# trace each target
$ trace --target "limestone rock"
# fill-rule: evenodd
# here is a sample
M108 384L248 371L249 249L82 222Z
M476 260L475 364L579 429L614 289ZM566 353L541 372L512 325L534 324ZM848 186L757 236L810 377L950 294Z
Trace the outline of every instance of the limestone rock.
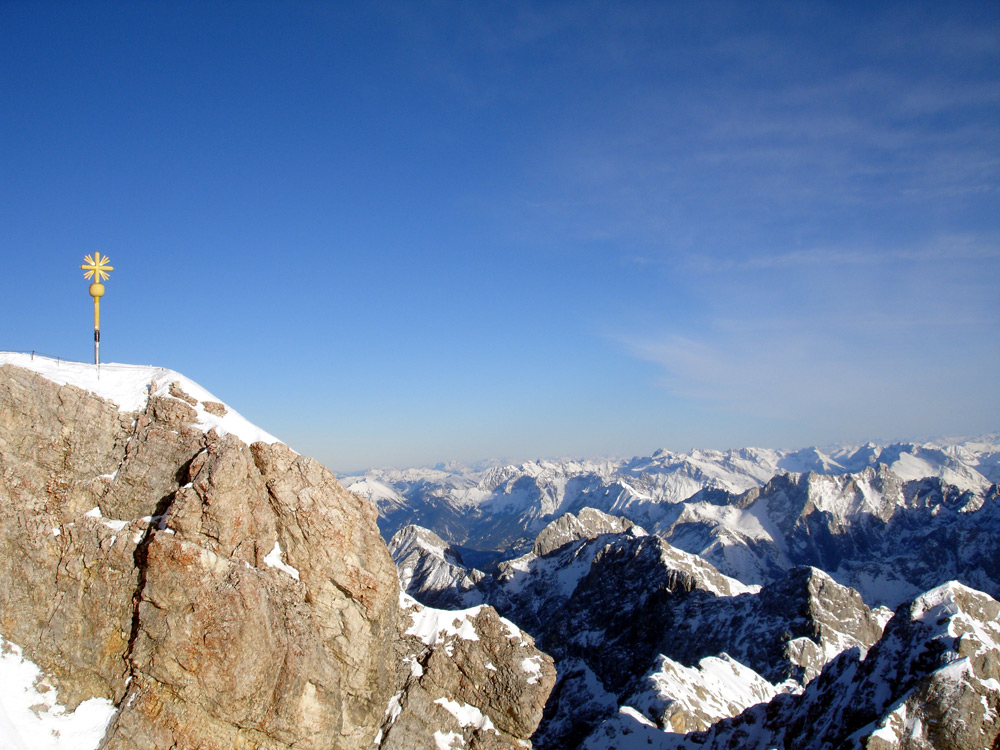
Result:
M471 750L510 750L530 747L529 738L541 719L543 708L556 679L552 659L535 648L533 640L510 622L499 617L491 607L482 606L460 611L433 610L409 600L404 619L404 655L401 662L402 685L390 702L383 726L374 746L380 750L422 750L451 742Z
M166 389L151 382L141 409L122 413L114 403L72 385L61 386L31 371L7 364L0 367L0 576L0 633L43 670L69 711L88 698L103 697L119 708L100 746L106 750L147 750L151 748L353 749L370 747L385 723L385 709L411 667L402 660L420 644L427 677L403 691L403 701L419 707L421 684L439 696L483 708L504 738L527 739L537 723L552 680L538 679L529 711L518 704L525 687L512 676L520 652L542 659L534 649L505 636L495 614L476 617L477 643L425 646L404 632L410 620L401 613L396 569L378 533L374 506L344 489L326 468L278 443L252 443L203 427L206 406L177 383ZM433 716L450 715L444 704L434 704L422 735L433 747ZM483 664L488 659L505 673L500 680Z

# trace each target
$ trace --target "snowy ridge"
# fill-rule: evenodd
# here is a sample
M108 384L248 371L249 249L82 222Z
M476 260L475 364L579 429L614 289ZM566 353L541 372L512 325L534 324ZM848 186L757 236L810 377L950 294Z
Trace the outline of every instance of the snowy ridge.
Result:
M656 667L646 676L648 689L627 698L625 704L647 719L654 726L661 724L669 731L681 733L706 729L712 724L722 719L737 715L749 706L770 701L780 690L753 670L731 658L727 653L717 657L704 657L695 667L687 667L663 655L658 656Z
M897 678L915 671L926 649L939 659L929 678L936 695L972 690L986 718L1000 713L1000 679L988 672L1000 648L1000 607L989 597L955 581L936 587L900 609L894 618L886 608L868 608L859 594L818 568L794 567L764 587L748 586L722 575L702 559L671 547L661 538L595 510L554 520L536 541L536 551L506 562L480 588L487 601L531 633L559 662L559 679L555 701L535 740L539 748L583 747L623 750L633 747L688 748L716 746L698 739L698 732L733 733L735 745L721 739L717 746L759 748L812 746L810 736L838 737L831 746L841 746L844 715L873 717L864 733L913 732L925 718L926 691ZM872 515L881 505L856 488L862 500L844 506ZM851 480L838 477L827 500L836 503ZM807 486L816 477L799 477L783 485L784 491ZM953 715L965 697L947 697L944 704ZM773 714L783 718L771 728L762 717Z
M221 435L232 434L248 444L255 442L277 443L278 439L250 422L221 402L195 382L175 371L160 367L110 363L95 365L48 358L43 356L11 352L0 352L0 365L8 364L31 370L60 385L71 385L90 392L116 404L121 412L134 412L145 408L151 395L177 399L171 392L171 386L176 384L191 400L180 398L195 409L198 419L197 426L206 432L215 428ZM222 405L221 409L212 405Z
M701 516L712 515L712 505L730 504L731 497L762 488L779 476L809 476L822 510L856 516L873 513L883 517L888 511L885 493L878 483L887 467L900 484L935 478L962 492L985 493L1000 477L1000 434L962 442L877 445L821 450L813 447L791 452L753 448L725 451L695 450L684 453L658 451L650 456L622 459L534 461L479 470L461 466L427 469L374 469L363 475L342 478L346 487L371 500L380 510L380 526L386 539L411 522L433 530L451 543L500 552L524 553L538 532L552 519L589 507L627 518L649 530L673 523L683 504L701 503ZM715 520L738 536L775 539L758 517L733 517ZM837 482L823 484L830 478L844 478Z
M1000 700L1000 666L995 657L1000 650L1000 602L962 585L950 582L922 595L910 605L901 608L867 656L847 651L828 663L820 677L809 683L801 694L777 694L768 701L749 706L739 715L719 720L703 731L692 732L690 717L678 712L679 723L661 727L649 718L663 709L654 696L643 693L597 727L579 746L592 750L651 748L655 750L703 750L710 747L736 747L759 750L779 747L890 748L941 748L952 750L995 746ZM736 694L735 686L722 686L716 694L695 696L690 705L707 719L720 697ZM684 687L697 691L704 678L688 673L690 679L675 687L683 697ZM667 705L677 700L667 687ZM752 681L739 685L745 689Z
M448 641L455 638L472 641L480 640L473 620L481 613L484 604L462 610L444 610L424 606L406 593L400 592L400 607L411 617L411 623L405 633L418 638L424 645L431 646L444 644L448 651ZM525 643L524 635L518 626L508 619L500 617L500 622L506 629L507 637L520 643Z

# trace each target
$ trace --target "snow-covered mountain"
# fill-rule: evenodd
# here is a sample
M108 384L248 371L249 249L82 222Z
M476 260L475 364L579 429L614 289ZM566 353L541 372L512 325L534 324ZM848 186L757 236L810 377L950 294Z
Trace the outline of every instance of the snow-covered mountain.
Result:
M490 603L534 637L557 661L559 679L534 740L541 749L584 747L599 750L639 748L991 747L997 735L1000 700L995 623L1000 587L1000 491L996 483L996 439L945 445L866 446L841 453L745 451L667 457L665 453L625 462L543 463L448 475L450 490L424 476L421 487L396 484L399 502L384 522L402 518L426 496L433 500L426 518L448 518L444 531L473 549L515 538L517 554L475 573L443 555L409 548L405 569L422 570L423 585L411 575L408 589L416 598ZM549 518L532 544L524 535ZM427 535L411 527L399 538ZM450 544L439 537L432 547L445 550ZM578 506L593 500L601 510Z
M756 750L771 748L833 748L882 750L920 748L959 750L997 747L1000 706L1000 602L957 583L947 583L928 592L898 609L878 642L865 653L853 648L840 653L800 694L786 693L748 708L737 716L719 721L706 730L692 733L664 732L628 704L622 705L617 715L597 728L580 746L588 750L651 748L655 750L703 750L707 748L736 748Z
M431 529L452 544L509 556L527 551L539 531L554 518L589 507L626 518L651 529L672 513L671 508L700 492L709 498L714 491L737 494L766 485L775 476L789 473L846 476L885 466L903 483L936 477L957 490L981 494L1000 480L1000 433L971 440L917 444L867 445L824 450L816 448L788 451L749 448L725 451L695 450L684 453L658 451L650 456L621 459L539 461L477 469L456 465L427 469L373 469L362 475L341 478L346 487L374 502L380 511L380 528L387 539L409 523Z
M727 574L749 583L766 583L794 565L809 565L825 570L837 580L862 592L869 603L895 606L946 580L958 580L995 596L1000 596L1000 493L996 484L983 491L960 490L936 477L903 481L885 464L854 474L827 476L812 474L780 474L763 486L740 494L705 491L678 505L654 526L654 531L678 547L706 558Z
M478 595L536 637L538 645L557 659L560 676L536 739L541 748L573 747L614 716L620 705L627 705L650 722L676 732L704 730L721 719L734 716L750 706L783 693L800 691L838 654L851 647L863 651L877 641L890 612L870 609L856 592L838 584L816 568L800 567L785 572L781 580L763 587L749 586L719 573L709 562L680 550L624 520L590 509L577 516L563 516L540 533L532 552L508 562L463 591L466 596ZM445 576L426 576L426 589L410 577L410 592L420 598L440 596ZM442 558L429 549L425 557L448 571Z
M943 583L893 611L868 607L860 595L815 567L795 566L765 586L749 586L722 574L699 556L686 553L625 520L592 510L554 520L539 536L531 553L501 564L490 576L462 579L463 595L482 598L536 637L538 645L556 658L559 677L534 740L538 748L584 747L593 750L735 748L865 747L870 748L990 748L998 735L1000 676L1000 601L956 582ZM436 545L420 545L428 566L446 565L451 580L458 581L455 559L447 560ZM447 584L447 576L426 575L423 584L411 576L410 592L419 598ZM400 538L425 536L423 531L410 527ZM420 563L411 544L406 565Z
M427 605L449 609L462 609L483 604L484 598L476 587L484 577L483 573L473 568L466 568L460 554L434 533L421 527L411 525L397 532L389 542L388 547L397 567L400 582L404 591L421 591L421 602Z
M701 556L725 574L747 583L760 585L779 579L788 568L808 564L861 591L870 605L895 605L952 578L997 597L1000 593L1000 493L994 481L1000 442L995 437L946 445L869 445L827 454L814 449L789 453L751 449L723 452L660 453L626 461L536 462L481 471L451 470L376 471L348 481L348 487L370 498L380 510L380 525L385 536L411 523L434 531L471 566L484 569L497 561L527 553L542 528L554 519L591 508L628 520L669 541L672 546ZM814 467L803 474L788 469Z

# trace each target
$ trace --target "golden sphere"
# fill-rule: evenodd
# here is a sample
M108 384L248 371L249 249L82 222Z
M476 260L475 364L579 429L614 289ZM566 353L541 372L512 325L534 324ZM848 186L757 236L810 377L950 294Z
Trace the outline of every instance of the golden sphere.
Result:
M103 296L105 292L105 288L104 285L98 282L90 284L89 291L90 295L95 298Z

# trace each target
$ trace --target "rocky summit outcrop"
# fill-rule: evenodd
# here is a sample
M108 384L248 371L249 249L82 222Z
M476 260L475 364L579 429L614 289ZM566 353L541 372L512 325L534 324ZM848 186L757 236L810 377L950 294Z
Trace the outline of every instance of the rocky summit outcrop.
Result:
M403 662L408 667L404 683L391 700L376 745L381 750L422 750L437 747L489 750L531 746L524 740L537 728L547 698L556 680L552 658L534 649L534 641L508 620L500 618L491 607L479 606L457 612L425 608L407 597L402 602L409 622L405 635Z
M414 619L402 608L395 567L377 531L374 506L345 490L325 467L277 442L247 442L206 425L210 416L233 421L235 414L217 401L201 397L167 370L144 384L147 394L138 408L122 411L116 403L68 383L61 385L32 370L4 363L0 373L0 634L40 668L69 711L90 698L103 698L117 708L100 746L109 750L164 748L380 748L435 747L435 732L455 730L453 748L466 731L470 747L521 748L534 729L555 675L550 662L517 630L518 637L487 607L475 616L475 640L427 645L411 634ZM408 745L385 729L388 715L408 731ZM478 711L482 718L475 732L452 715L453 706L464 720ZM154 368L134 368L116 376L143 379ZM425 671L422 680L413 677L416 663ZM105 380L117 375L107 366Z

